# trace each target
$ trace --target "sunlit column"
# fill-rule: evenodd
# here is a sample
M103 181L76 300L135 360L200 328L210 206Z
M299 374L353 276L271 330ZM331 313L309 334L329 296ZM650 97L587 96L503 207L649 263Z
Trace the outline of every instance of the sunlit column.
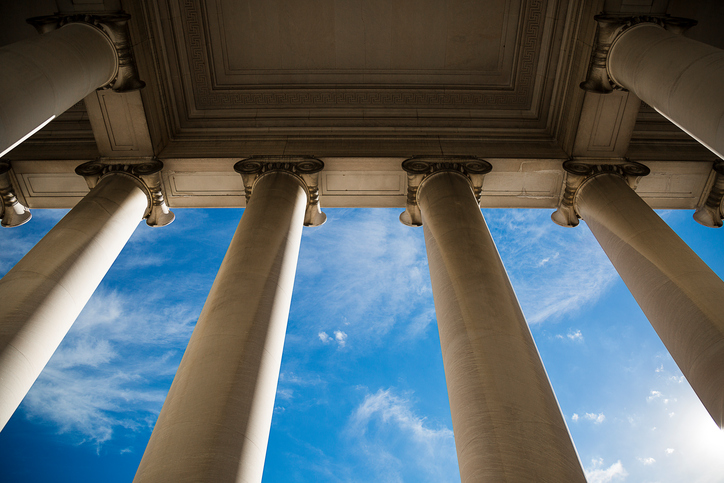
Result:
M0 402L0 429L4 426L21 402L122 249L142 218L152 211L150 192L140 177L132 173L140 169L146 177L163 166L157 161L118 172L112 171L113 166L102 166L96 162L78 167L78 172L87 176L95 186L57 225L0 280Z
M599 92L610 92L612 86L629 90L719 156L724 158L724 50L685 37L679 32L697 23L688 19L670 18L626 18L602 15L596 17L599 23L598 43L588 80L582 84L583 88Z
M323 166L322 162L311 158L277 158L252 159L237 163L235 169L241 173L250 198L241 220L217 275L165 402L133 482L213 483L261 482L303 225L318 225L325 221L317 203L316 174Z
M472 178L481 174L481 160L473 161L469 171L465 160L454 162L414 158L402 164L411 179L412 195L421 210L444 365L460 472L462 482L585 482L584 473L533 339L503 265L476 200ZM401 221L410 222L404 213ZM424 176L419 184L413 179Z
M724 283L631 188L625 179L626 169L619 166L587 166L578 162L568 162L563 165L572 176L580 178L573 199L575 210L590 228L673 358L712 417L721 428L724 424Z
M56 117L98 88L109 85L116 91L136 90L144 85L137 77L137 73L131 52L126 23L130 16L123 14L95 16L59 16L39 17L30 20L43 34L35 38L0 47L0 157L5 154Z

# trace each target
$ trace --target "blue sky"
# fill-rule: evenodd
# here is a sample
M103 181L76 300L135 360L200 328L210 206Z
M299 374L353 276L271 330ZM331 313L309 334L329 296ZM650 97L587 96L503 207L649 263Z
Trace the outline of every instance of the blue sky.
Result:
M325 226L304 231L263 482L459 482L459 477L422 230L401 225L397 219L401 210L325 209L329 219ZM549 220L551 210L483 210L527 318L590 482L716 482L724 472L724 436L705 411L583 222L575 229L560 228ZM175 223L159 230L140 226L11 421L0 434L0 471L7 482L130 482L206 296L243 210L177 210ZM722 277L724 231L698 226L687 211L667 211L659 214ZM33 210L34 220L20 228L0 230L0 273L4 273L64 215L61 211Z

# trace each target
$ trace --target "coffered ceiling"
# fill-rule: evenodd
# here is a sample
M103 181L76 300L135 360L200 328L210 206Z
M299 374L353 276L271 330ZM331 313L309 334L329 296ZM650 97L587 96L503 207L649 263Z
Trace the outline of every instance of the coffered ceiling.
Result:
M639 192L655 207L695 208L710 181L713 155L627 91L604 95L583 92L578 85L585 78L596 33L594 15L603 11L623 15L644 14L690 16L701 23L686 35L724 48L720 26L724 18L724 3L705 0L195 0L34 0L2 8L0 42L7 43L36 35L23 21L33 15L124 10L132 15L130 24L134 55L146 87L139 92L96 91L11 153L21 196L31 207L72 206L87 189L72 173L75 165L97 157L158 157L165 163L164 184L170 206L243 206L243 185L231 168L240 158L253 155L316 155L327 164L320 186L326 206L403 206L406 180L400 162L413 155L475 155L495 162L484 188L484 206L556 207L565 178L560 163L569 157L628 158L649 164L653 174L641 181Z

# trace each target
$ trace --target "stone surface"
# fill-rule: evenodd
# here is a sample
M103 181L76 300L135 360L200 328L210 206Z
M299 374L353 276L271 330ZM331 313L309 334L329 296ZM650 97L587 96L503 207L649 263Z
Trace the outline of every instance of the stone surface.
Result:
M133 482L173 483L260 482L263 468L272 415L307 200L306 189L296 176L282 171L271 171L259 179L210 292L161 412Z
M503 265L467 179L457 172L440 171L423 180L419 193L428 258L461 478L463 483L490 481L529 482L586 482L585 477L539 355Z

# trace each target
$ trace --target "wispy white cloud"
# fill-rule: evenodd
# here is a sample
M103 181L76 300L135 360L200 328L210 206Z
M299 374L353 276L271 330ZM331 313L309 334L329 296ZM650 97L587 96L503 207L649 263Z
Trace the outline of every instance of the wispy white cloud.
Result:
M344 210L328 210L328 224L304 231L297 274L298 281L304 279L306 284L296 284L292 307L292 318L297 323L290 325L289 343L295 343L297 334L305 334L298 339L308 341L322 333L334 338L340 347L353 339L355 351L370 351L391 337L395 339L424 337L431 320L432 296L422 230L404 226L398 220L399 210L380 210L364 211ZM337 334L329 329L343 320L343 326L334 329L347 336L339 340Z
M108 441L116 428L135 430L153 423L165 397L171 377L175 372L183 348L189 337L197 315L194 309L184 304L159 306L156 302L163 294L109 291L101 287L94 295L26 397L21 408L29 418L49 422L58 426L61 432L70 432L97 444Z
M559 339L564 340L568 340L574 342L583 342L584 340L583 333L579 330L575 330L577 331L570 330L565 336L561 334L556 335L556 338Z
M600 246L584 223L578 227L568 229L557 226L550 219L550 212L542 210L483 210L527 319L532 324L558 320L567 315L574 314L582 307L594 303L607 292L617 278L617 274Z
M372 459L379 458L386 463L387 468L396 473L396 467L404 463L405 467L416 467L424 472L417 478L423 481L447 481L455 467L456 461L453 432L445 426L432 427L426 420L415 412L411 398L396 394L393 389L380 389L374 394L368 394L351 415L349 423L349 433L359 440L363 449Z
M637 458L643 465L648 466L652 465L657 462L656 461L655 458L651 457L641 458L643 457L639 457Z
M623 481L628 475L620 460L605 469L603 466L604 464L603 459L594 459L589 467L584 470L588 481L588 483L608 483L616 481Z

